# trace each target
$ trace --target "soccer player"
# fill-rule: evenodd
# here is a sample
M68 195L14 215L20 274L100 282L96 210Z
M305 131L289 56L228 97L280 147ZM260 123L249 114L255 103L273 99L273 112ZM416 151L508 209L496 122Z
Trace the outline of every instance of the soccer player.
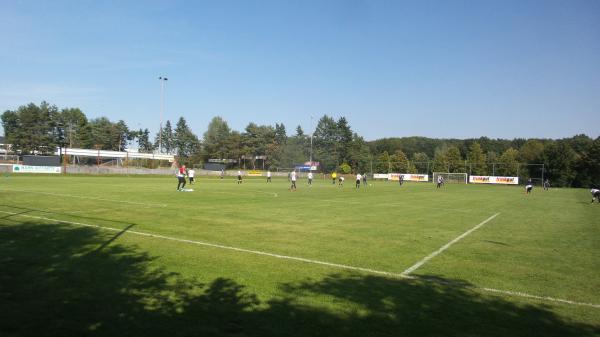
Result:
M269 169L267 172L267 183L273 182L271 180L271 173Z
M308 176L308 185L311 186L312 186L313 174L313 173L309 171Z
M220 173L220 179L223 179L225 174L224 169L223 167Z
M189 183L191 184L195 184L195 180L194 179L195 175L195 171L194 169L190 169L189 171L188 169L188 173Z
M549 190L550 184L548 179L546 179L543 184L543 189L545 190Z
M591 192L592 196L592 204L596 199L600 204L600 190L596 188L592 188L590 192Z
M364 174L362 175L364 187L368 186L367 185L367 177L366 173L362 173Z
M185 187L186 183L185 174L185 165L182 165L178 170L176 176L178 180L177 191L182 191Z
M440 174L440 176L438 176L437 181L437 188L441 188L441 187L443 184L443 178Z
M528 179L527 185L525 186L526 194L530 194L533 188L533 186L532 179Z
M360 184L361 184L362 177L360 173L357 173L356 177L356 181L355 188L358 189L360 188Z
M332 182L335 186L337 175L337 173L334 171L331 176L332 176Z
M345 178L344 176L340 175L338 179L339 183L339 186L342 186L343 188L343 185Z
M296 191L296 183L297 177L296 172L295 170L291 172L290 175L291 182L290 191Z
M237 184L241 184L242 182L242 174L241 170L238 170L237 179Z
M399 178L399 185L402 186L404 179L404 175L400 175Z

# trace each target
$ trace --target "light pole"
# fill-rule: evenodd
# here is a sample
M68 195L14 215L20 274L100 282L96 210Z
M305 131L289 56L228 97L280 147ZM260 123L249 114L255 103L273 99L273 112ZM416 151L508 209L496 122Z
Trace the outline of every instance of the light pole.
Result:
M168 79L168 78L162 76L158 78L160 80L161 84L161 104L160 119L159 140L159 153L162 153L162 135L163 125L164 105L164 88L165 84Z
M312 157L313 151L313 136L314 132L313 121L313 117L311 114L310 119L311 117L311 129L310 146L310 155L309 162L310 160L310 165L313 166L312 161L313 161Z

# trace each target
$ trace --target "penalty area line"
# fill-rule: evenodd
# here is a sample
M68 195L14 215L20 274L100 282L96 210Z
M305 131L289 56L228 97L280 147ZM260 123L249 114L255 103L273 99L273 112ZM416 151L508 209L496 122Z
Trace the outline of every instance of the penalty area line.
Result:
M435 257L447 249L451 246L482 226L493 219L501 213L496 213L469 230L457 237L423 259L407 269L400 274L407 276L419 268L431 259Z
M441 282L404 274L400 273L389 272L322 261L259 251L199 241L190 240L143 232L129 230L125 233L142 236L209 247L259 255L308 263L355 271L359 271L367 273L402 279L417 280L435 283L441 283ZM488 292L508 296L519 297L579 306L586 306L600 309L600 304L580 302L550 297L534 295L518 292L481 287L465 286L458 286L477 291ZM62 220L5 211L0 211L2 213L20 217L24 217L87 227L102 229L115 232L123 232L123 229L71 221ZM492 219L490 217L486 222Z

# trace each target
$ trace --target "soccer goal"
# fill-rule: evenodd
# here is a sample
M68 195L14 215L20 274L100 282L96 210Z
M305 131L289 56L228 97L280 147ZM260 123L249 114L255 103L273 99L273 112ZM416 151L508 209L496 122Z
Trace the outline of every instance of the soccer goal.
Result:
M467 174L468 173L449 173L437 172L433 172L433 182L437 184L438 177L440 176L444 179L444 183L451 183L466 184L468 183Z

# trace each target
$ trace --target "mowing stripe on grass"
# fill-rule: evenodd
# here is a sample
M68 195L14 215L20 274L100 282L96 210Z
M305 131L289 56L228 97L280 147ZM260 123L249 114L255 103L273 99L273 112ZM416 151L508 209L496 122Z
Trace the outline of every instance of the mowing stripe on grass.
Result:
M490 221L501 213L496 213L461 235L446 244L436 251L432 253L423 259L407 269L402 272L402 275L407 276L414 271L419 268L428 261L441 253L450 247L450 246L459 241L488 222Z
M364 202L360 200L352 201L345 200L327 199L323 199L321 201L342 203L346 205L364 205ZM436 204L435 210L441 210L472 214L474 212L469 209L452 208L448 208L438 207ZM427 206L421 206L406 204L402 204L401 207L412 209L420 209L431 210L431 207ZM391 203L377 202L376 205L372 205L371 207L389 207L391 206L396 207L400 206L396 203ZM329 207L330 205L324 204L325 207Z
M4 189L6 191L18 192L29 193L49 195L54 196L67 197L83 199L88 199L92 200L105 201L119 203L124 203L138 205L154 207L167 207L167 204L145 203L128 201L108 199L92 197L64 194L36 191L26 190Z
M162 239L204 246L253 254L297 261L356 271L360 271L372 274L382 275L395 278L410 279L418 279L427 282L440 283L439 281L431 280L408 275L371 269L321 261L297 257L283 255L246 249L204 242L170 237L161 235L129 230L125 232L121 229L90 224L49 218L29 215L14 212L0 211L2 213L17 216L56 222L95 228L124 233L128 233L142 236ZM560 303L579 306L586 306L600 309L600 304L587 303L549 297L533 295L525 293L502 290L490 288L482 288L457 285L460 287L499 294L547 301ZM497 214L485 221L490 220L498 214Z

